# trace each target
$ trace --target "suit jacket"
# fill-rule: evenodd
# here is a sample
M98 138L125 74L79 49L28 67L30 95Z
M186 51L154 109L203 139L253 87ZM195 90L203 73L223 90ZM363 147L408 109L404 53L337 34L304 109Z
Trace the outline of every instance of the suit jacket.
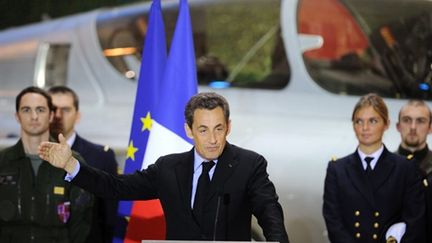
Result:
M163 208L166 221L166 239L171 240L210 240L251 241L251 214L255 215L268 241L288 242L288 237L284 226L283 213L273 183L269 180L266 168L268 163L262 156L254 152L243 149L227 143L225 148L218 160L210 186L206 205L203 211L204 223L200 226L192 214L191 202L194 150L178 154L173 154L161 157L146 169L130 175L111 176L107 174L83 165L72 182L73 183L102 197L107 197L125 200L136 200L159 199Z
M421 150L413 153L409 151L404 149L400 146L397 153L403 156L406 156L408 160L417 165L423 181L422 180L425 191L426 201L425 200L426 206L426 223L427 231L426 229L427 234L426 238L428 243L432 243L432 151L429 150L428 146Z
M430 173L425 180L426 180L426 183L424 183L426 191L426 208L427 226L427 231L426 229L427 235L427 243L432 243L432 173Z
M94 216L88 242L112 242L114 231L114 227L116 222L118 202L115 200L109 200L100 198L96 198L96 201L94 209ZM71 150L78 152L90 166L100 169L111 174L117 174L117 164L113 150L104 148L103 146L92 143L84 139L77 134Z
M378 161L369 179L365 172L357 152L338 160L329 162L325 181L323 213L327 228L330 241L334 243L369 242L385 242L385 233L392 224L403 221L408 225L401 243L413 242L424 242L425 226L424 215L425 211L424 196L415 164L398 155L391 153L385 148Z

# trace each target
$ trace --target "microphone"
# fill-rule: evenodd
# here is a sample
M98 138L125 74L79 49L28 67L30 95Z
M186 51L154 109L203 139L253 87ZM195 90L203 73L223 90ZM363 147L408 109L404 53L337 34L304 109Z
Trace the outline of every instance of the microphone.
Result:
M228 220L229 208L228 206L230 202L230 195L229 193L225 193L223 196L223 202L225 209L225 239L223 240L228 240Z
M219 193L217 201L216 213L215 218L213 232L213 241L216 241L216 237L217 225L219 217L219 213L221 201L221 195L223 194Z

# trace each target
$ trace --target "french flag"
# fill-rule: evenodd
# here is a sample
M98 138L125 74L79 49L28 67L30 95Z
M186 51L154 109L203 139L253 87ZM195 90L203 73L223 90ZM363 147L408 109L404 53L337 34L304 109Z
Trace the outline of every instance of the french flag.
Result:
M187 0L180 0L179 13L168 59L166 53L166 44L160 0L153 0L149 17L149 26L146 36L137 90L130 138L127 151L124 173L130 173L146 168L161 156L167 154L187 151L192 148L192 142L186 135L184 128L184 109L187 102L197 91L197 84L195 56L189 9ZM124 239L115 238L114 242L140 242L145 239L151 239L160 240L165 239L165 223L162 209L158 200L150 200L148 201L122 201L119 205L119 214L127 218L128 222Z

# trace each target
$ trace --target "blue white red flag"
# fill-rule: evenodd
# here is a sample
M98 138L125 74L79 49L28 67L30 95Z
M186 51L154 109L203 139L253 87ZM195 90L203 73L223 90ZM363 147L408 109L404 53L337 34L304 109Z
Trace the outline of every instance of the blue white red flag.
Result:
M184 130L184 109L189 98L197 92L197 83L195 59L191 21L187 0L180 0L179 14L168 58L165 63L166 54L164 29L161 11L160 0L154 0L151 8L149 26L144 49L140 75L137 92L132 127L124 173L132 173L137 170L144 169L149 165L155 162L162 155L190 150L192 145ZM163 212L157 199L149 201L136 201L132 203L121 202L119 211L123 215L130 215L130 219L124 242L139 242L144 239L165 239L165 228Z

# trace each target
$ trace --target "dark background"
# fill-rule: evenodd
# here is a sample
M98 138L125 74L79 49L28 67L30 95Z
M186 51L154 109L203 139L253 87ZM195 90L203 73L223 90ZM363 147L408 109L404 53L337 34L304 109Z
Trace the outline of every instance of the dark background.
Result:
M144 2L144 0L0 0L0 30L19 26L41 21L45 19L56 18L81 12L88 11L98 8L107 7L118 6L134 2Z

